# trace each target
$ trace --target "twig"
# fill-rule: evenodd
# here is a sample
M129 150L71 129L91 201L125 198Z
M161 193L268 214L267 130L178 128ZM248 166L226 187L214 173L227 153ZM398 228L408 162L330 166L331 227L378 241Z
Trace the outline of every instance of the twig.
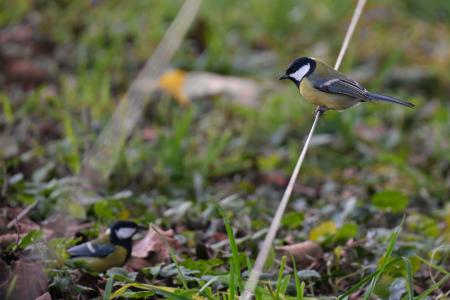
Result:
M7 195L9 180L6 166L4 165L3 164L2 171L3 183L0 190L0 205L4 206L3 205L5 201L6 204L7 200Z
M0 194L0 199L3 200L6 196L7 191L8 187L8 175L5 164L2 169L3 175L3 182Z
M149 94L157 87L157 82L162 73L168 66L173 56L178 49L184 37L194 20L199 10L201 0L186 0L152 55L147 62L129 88L125 97L120 103L110 120L99 136L94 146L86 155L83 162L83 177L87 177L100 183L107 179L116 163L122 148L134 127L141 117L149 98Z
M281 220L290 197L302 165L313 134L318 121L322 114L320 110L317 110L314 121L297 162L286 189L278 207L275 215L257 258L254 266L246 283L245 289L241 299L245 300L250 299L256 286L261 274L271 246L278 230ZM359 0L353 14L352 19L348 28L335 65L335 69L338 69L342 61L344 55L347 49L355 28L363 10L366 0Z
M335 65L334 69L338 70L340 66L344 56L347 50L348 46L360 17L366 2L366 0L359 0L356 7L350 23L348 28L342 45L337 59Z
M9 229L15 225L24 217L34 208L36 207L39 201L37 200L36 200L28 206L23 210L12 220L7 224L7 229Z

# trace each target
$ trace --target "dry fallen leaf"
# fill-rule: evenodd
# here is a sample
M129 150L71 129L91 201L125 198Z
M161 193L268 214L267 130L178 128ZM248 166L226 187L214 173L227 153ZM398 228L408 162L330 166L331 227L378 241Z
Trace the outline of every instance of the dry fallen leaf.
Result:
M294 257L296 264L302 267L306 267L313 262L323 257L323 251L319 244L313 241L306 241L300 243L289 245L276 247L275 249L284 255L287 255L287 260L290 261L291 259L291 255Z
M166 261L169 259L169 246L173 245L174 241L173 237L174 234L172 229L165 231L156 227L151 225L145 237L137 242L133 245L132 254L131 256L137 258L149 258L156 263Z
M35 299L36 300L52 300L52 298L49 292L47 292L43 294Z
M8 288L11 283L15 280L15 285L11 293L10 299L34 299L40 296L48 290L48 279L46 274L43 270L44 267L42 263L31 262L21 259L12 264L12 270L8 279L0 284L0 290Z
M261 92L261 84L253 80L245 78L229 76L225 76L206 72L187 72L179 70L173 70L165 73L159 80L159 87L164 91L174 97L177 102L182 105L186 105L195 99L212 96L221 95L229 96L231 101L234 101L244 105L252 106L256 106Z

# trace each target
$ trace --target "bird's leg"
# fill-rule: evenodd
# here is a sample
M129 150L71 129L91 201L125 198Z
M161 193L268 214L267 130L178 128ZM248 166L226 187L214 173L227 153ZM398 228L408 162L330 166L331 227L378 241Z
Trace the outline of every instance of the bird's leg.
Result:
M318 112L320 117L321 116L326 112L324 111L326 111L330 109L325 106L317 106L316 110L315 110L314 114L315 116Z

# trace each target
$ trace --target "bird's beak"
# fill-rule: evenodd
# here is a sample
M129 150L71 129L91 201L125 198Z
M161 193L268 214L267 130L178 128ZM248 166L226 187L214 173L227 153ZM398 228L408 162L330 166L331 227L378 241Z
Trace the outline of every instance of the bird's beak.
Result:
M288 79L290 77L287 75L283 75L279 77L279 81L280 80Z

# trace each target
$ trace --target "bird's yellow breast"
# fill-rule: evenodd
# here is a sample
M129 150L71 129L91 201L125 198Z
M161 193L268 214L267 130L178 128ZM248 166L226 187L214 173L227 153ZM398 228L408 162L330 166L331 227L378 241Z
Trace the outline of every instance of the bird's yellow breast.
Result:
M335 94L331 94L323 92L314 88L306 76L301 82L299 88L301 94L307 101L317 105L324 106L331 109L342 110L352 106L360 102L358 99L353 98L343 95Z

